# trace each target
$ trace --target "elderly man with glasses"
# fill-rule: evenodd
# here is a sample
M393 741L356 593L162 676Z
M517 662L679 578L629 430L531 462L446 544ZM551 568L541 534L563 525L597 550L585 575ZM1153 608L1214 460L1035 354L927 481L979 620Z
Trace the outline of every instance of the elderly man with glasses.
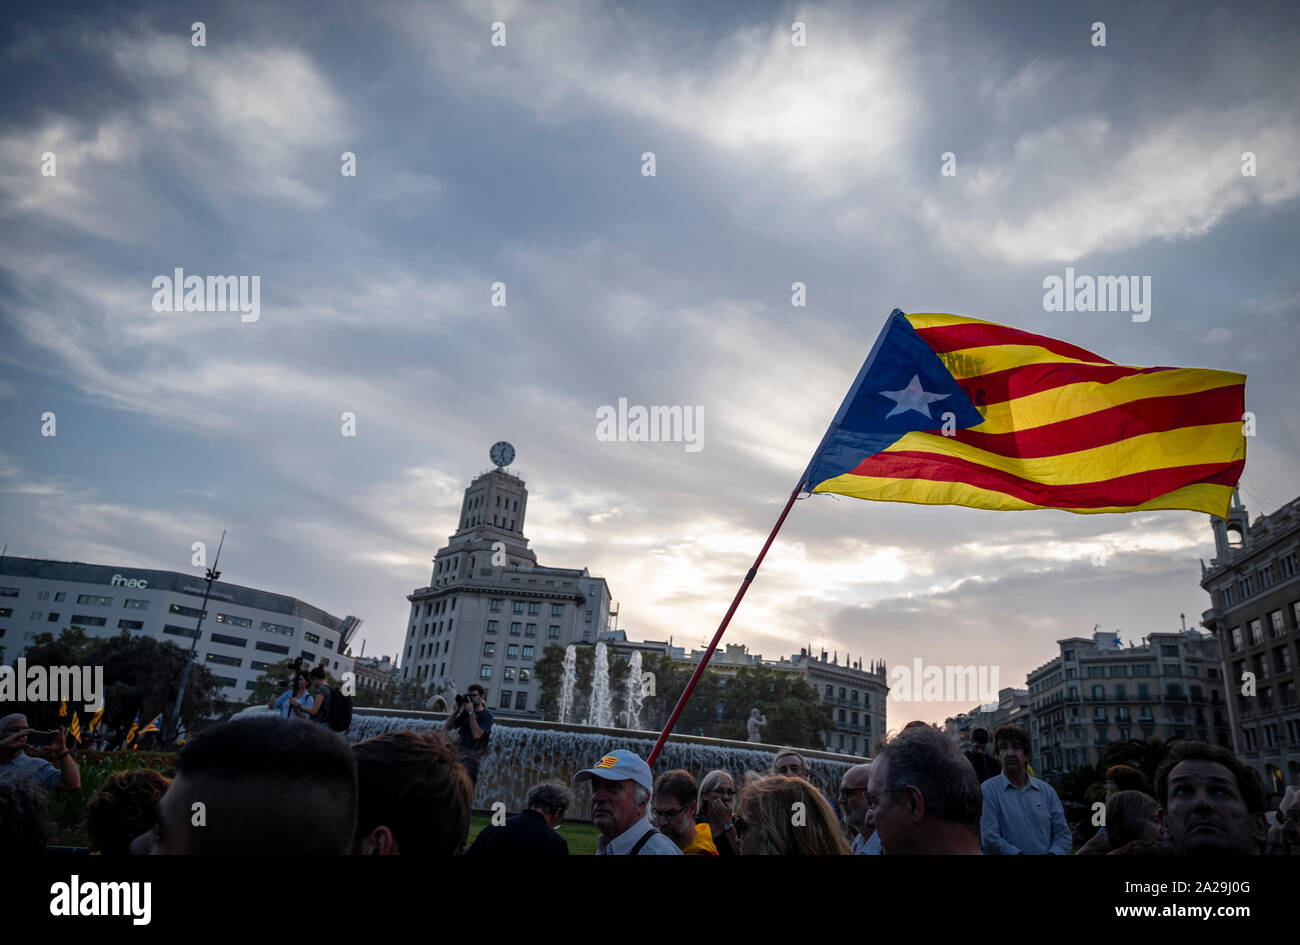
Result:
M869 772L870 765L862 764L853 766L844 773L839 790L839 802L845 823L856 833L851 842L851 852L855 855L880 855L881 843L873 822L868 819L869 809L867 801Z

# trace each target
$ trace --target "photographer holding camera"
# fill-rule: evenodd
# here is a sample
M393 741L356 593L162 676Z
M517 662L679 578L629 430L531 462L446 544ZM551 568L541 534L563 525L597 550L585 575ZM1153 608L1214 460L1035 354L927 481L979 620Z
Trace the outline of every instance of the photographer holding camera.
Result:
M457 694L455 698L456 708L450 713L445 726L446 731L459 730L458 759L469 775L472 784L476 783L479 767L490 736L493 719L492 713L486 708L485 689L476 683L469 686L467 696Z

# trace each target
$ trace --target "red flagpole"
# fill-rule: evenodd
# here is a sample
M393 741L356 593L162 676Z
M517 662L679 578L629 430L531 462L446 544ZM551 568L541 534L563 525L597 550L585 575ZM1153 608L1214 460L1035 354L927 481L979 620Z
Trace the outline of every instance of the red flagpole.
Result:
M802 478L791 495L751 568L745 577L710 644L685 688L647 760L648 765L652 766L663 748L699 679L702 675L735 611L755 576L768 550L785 520L804 483Z

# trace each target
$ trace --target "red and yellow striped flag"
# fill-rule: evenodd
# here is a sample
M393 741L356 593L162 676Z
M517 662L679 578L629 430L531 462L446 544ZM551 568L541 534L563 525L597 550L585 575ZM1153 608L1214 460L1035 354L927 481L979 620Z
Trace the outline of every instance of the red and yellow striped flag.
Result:
M958 505L994 510L1059 509L1080 513L1189 509L1226 517L1234 488L1243 471L1246 449L1243 427L1245 375L1208 369L1124 366L1066 342L972 318L943 314L905 314L895 309L807 469L804 489L877 500Z
M67 735L79 743L81 740L81 730L79 720L77 713L74 710L71 714L71 721L68 727Z

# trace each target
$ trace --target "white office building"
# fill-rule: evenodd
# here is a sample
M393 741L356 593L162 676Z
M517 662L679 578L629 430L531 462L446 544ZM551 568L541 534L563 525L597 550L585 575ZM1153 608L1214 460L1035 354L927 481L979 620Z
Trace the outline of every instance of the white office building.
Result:
M361 621L355 617L338 618L295 598L218 581L214 582L201 630L197 627L206 581L203 577L175 572L8 556L0 558L0 662L14 663L40 633L58 634L65 627L79 627L94 638L126 632L148 635L188 649L197 634L196 656L222 684L221 699L244 703L261 673L285 658L301 657L315 666L324 660L333 676L354 670L347 646Z

